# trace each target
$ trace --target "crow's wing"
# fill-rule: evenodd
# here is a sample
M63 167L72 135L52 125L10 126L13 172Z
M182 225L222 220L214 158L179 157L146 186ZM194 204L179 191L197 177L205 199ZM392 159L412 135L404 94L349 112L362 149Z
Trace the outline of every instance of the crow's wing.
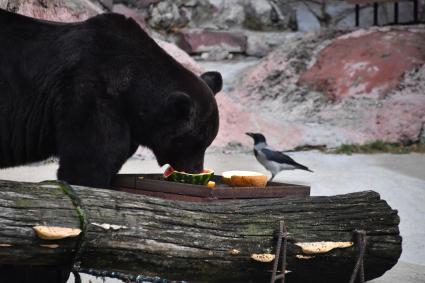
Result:
M265 155L267 159L281 164L288 164L300 169L312 172L310 169L305 166L300 164L295 161L290 157L282 152L278 151L271 150L267 148L263 148L262 150L261 148L262 153Z

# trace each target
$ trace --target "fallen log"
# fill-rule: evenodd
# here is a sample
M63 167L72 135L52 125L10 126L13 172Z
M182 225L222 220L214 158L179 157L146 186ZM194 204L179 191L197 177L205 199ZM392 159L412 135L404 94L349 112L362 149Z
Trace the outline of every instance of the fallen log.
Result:
M114 191L74 186L73 190L80 198L83 211L75 209L75 200L65 188L57 184L41 184L0 181L0 264L17 265L54 265L70 263L78 249L78 258L82 267L159 276L170 279L203 282L269 282L273 263L269 258L275 251L280 221L284 220L289 233L287 255L288 282L348 282L359 253L359 248L354 230L366 230L367 242L364 266L366 281L378 277L395 265L401 253L401 239L398 228L399 220L397 213L376 192L370 191L327 197L313 197L230 201L206 203L195 203L167 200ZM57 226L81 230L81 219L88 222L84 233L61 239L48 240L38 237L33 226ZM80 239L84 244L79 246ZM317 243L324 241L333 243Z

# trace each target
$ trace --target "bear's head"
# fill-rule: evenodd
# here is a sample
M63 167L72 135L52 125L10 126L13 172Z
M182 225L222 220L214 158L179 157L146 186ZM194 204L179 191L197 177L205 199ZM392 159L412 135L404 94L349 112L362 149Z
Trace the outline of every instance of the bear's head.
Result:
M205 151L215 138L218 132L219 126L219 114L217 104L214 95L222 89L222 78L219 72L206 72L200 76L198 86L192 86L191 90L183 91L173 91L168 97L163 107L164 111L161 124L164 130L159 133L159 142L151 147L155 155L160 166L168 163L175 169L180 171L196 173L200 172L203 168Z
M101 98L107 98L113 109L120 112L118 117L125 117L125 121L129 128L130 135L121 139L130 139L129 152L137 144L148 147L152 150L161 166L168 163L177 170L195 173L200 172L203 168L204 155L207 147L211 144L218 132L219 122L219 114L215 94L222 89L222 78L219 72L207 72L199 76L190 71L177 61L164 50L133 20L117 14L102 14L88 21L88 25L96 30L95 37L98 42L96 51L98 56L89 56L91 61L95 57L99 62L97 69L101 71L103 81L101 85L106 86L106 94Z
M203 167L205 151L215 138L218 132L219 124L219 114L215 94L222 89L222 78L219 72L206 72L199 77L182 68L179 72L173 72L173 80L167 79L167 74L160 74L164 78L157 81L159 85L153 85L151 89L156 89L149 95L139 95L135 101L131 102L136 109L137 115L130 120L134 121L131 126L133 139L138 143L151 149L155 155L159 165L170 164L175 170L193 173L198 173L202 171ZM146 90L147 81L141 82Z

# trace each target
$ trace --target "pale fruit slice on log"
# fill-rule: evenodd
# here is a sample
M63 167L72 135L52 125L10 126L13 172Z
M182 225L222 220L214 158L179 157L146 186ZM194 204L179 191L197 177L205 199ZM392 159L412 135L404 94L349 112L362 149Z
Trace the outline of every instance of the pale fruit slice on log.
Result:
M320 242L311 242L295 243L295 245L300 246L304 254L315 254L326 253L334 249L339 248L347 248L353 246L354 242L329 242L324 241Z
M35 231L38 237L45 240L56 240L70 237L74 237L78 236L81 232L81 229L75 228L60 227L54 226L34 226L33 228Z
M263 174L257 172L249 171L225 171L227 172L223 172L222 177L224 183L230 186L237 187L265 187L267 183L267 176Z
M253 260L266 263L267 262L271 262L275 259L275 255L273 254L252 254L251 257Z

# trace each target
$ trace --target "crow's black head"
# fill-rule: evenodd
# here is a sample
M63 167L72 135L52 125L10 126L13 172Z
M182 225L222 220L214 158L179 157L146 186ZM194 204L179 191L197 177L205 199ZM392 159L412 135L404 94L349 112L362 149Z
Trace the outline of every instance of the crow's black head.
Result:
M259 133L252 133L249 132L245 134L253 138L254 140L254 144L262 143L266 143L266 140L263 134Z

